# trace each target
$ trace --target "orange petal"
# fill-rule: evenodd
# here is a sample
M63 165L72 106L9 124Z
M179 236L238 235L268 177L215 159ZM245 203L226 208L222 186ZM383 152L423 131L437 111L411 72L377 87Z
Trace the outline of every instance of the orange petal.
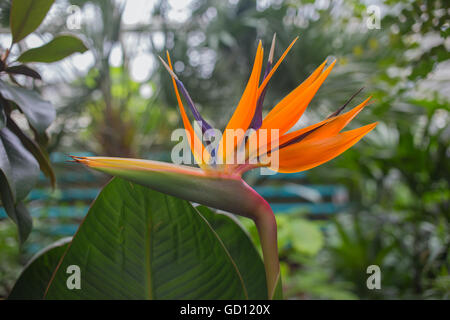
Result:
M369 97L363 102L359 105L351 110L339 116L328 119L332 121L330 121L307 136L303 141L305 142L307 141L318 140L333 136L337 134L365 107L371 98Z
M286 106L290 104L298 95L309 87L318 77L322 72L324 68L327 61L325 60L314 72L295 89L292 91L284 98L270 111L266 117L268 120L272 117Z
M265 120L266 121L272 117L278 112L288 105L302 92L315 81L322 72L324 68L327 61L325 60L314 72L295 89L291 92L277 104L277 106L272 109L266 117ZM271 135L271 131L267 129L267 140L262 144L258 144L258 151L258 155L265 151L270 150L278 146L278 139L272 141ZM255 146L251 146L249 150L250 157L256 154ZM264 126L264 120L262 125ZM270 146L273 145L273 147Z
M266 86L268 82L281 63L284 59L287 54L298 39L300 37L296 37L291 43L288 47L284 52L280 58L272 69L264 80L260 87L258 89L258 98Z
M297 172L307 170L329 161L342 153L358 142L361 138L373 129L378 123L374 123L352 130L341 133L334 136L319 140L307 141L303 141L297 144L279 150L279 168L274 167L271 169L281 172Z
M174 78L172 77L174 87L183 122L187 135L190 147L193 154L199 166L203 168L207 168L206 162L207 164L209 161L209 154L204 152L205 148L202 142L198 137L193 129L185 110ZM168 50L167 52L168 64L171 70L173 70L170 57ZM206 159L203 158L206 156Z
M220 142L218 152L218 157L221 157L227 149L226 144L226 138L227 130L236 130L238 129L247 130L250 124L255 112L257 97L257 93L263 59L263 51L261 42L260 40L251 75L247 84L247 85L235 111L225 129L222 140ZM230 151L235 149L237 145L239 145L240 141L235 142L232 149L231 147Z
M283 136L298 120L302 115L311 100L332 69L336 61L335 61L322 73L326 61L320 65L306 81L307 85L309 83L311 84L305 89L306 85L302 84L293 91L275 106L269 114L265 118L260 129L264 129L267 130L268 140L267 138L268 143L258 146L258 149L265 150L270 150L278 146L278 137ZM271 129L279 129L279 134L275 139L270 136ZM253 156L255 154L255 150L250 150L249 154ZM256 153L260 154L262 152L258 151ZM316 79L315 81L311 79Z
M289 95L278 104L274 108L264 119L261 129L276 128L280 129L280 136L286 132L297 122L304 112L312 99L333 68L336 60L305 90L294 90L295 93L291 96ZM283 100L287 99L287 101Z
M338 133L367 105L371 97L369 97L359 105L347 112L336 117L330 118L304 128L288 133L284 135L280 138L279 143L273 143L271 147L275 148L299 136L320 126L323 126L316 130L306 137L302 142L321 139L332 136L336 135Z

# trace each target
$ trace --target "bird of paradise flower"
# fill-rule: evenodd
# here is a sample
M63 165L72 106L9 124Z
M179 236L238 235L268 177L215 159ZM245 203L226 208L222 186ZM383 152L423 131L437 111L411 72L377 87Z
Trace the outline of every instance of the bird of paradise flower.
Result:
M343 106L320 122L295 131L288 132L298 121L312 99L335 65L335 60L326 68L326 60L304 81L284 98L263 118L262 108L268 82L298 38L295 38L274 66L273 64L275 41L274 36L262 82L260 84L260 76L263 60L263 48L260 40L249 80L234 113L226 127L216 153L206 150L201 136L196 132L190 123L180 95L180 91L196 121L201 123L201 134L212 128L201 116L183 84L173 71L170 57L167 52L167 63L160 58L172 77L175 92L184 126L192 152L199 166L195 167L156 161L113 157L72 157L77 161L97 170L135 182L177 197L250 218L255 222L260 238L266 274L268 297L272 298L277 290L281 290L277 242L277 229L275 217L268 203L242 179L242 173L257 167L268 167L280 172L297 172L307 170L322 164L338 156L356 143L365 135L375 127L377 122L359 128L342 132L343 128L368 104L370 97L348 112L340 114L353 97ZM259 142L253 149L247 145L247 139L243 137L234 140L227 146L226 132L238 129L252 130L256 133L261 130L277 129L278 135ZM241 164L222 162L218 166L216 160L227 157L228 150L235 150L245 145L247 163ZM277 152L279 159L276 167L272 167L272 162L260 161L272 152Z

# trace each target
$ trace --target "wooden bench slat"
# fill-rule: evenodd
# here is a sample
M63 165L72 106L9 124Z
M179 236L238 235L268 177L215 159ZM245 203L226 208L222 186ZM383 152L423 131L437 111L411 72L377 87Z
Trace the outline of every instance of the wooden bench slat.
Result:
M88 212L89 206L48 206L32 207L28 206L28 208L32 217L37 218L83 218L86 214ZM3 208L0 208L0 219L7 217L6 213Z
M27 199L31 201L39 200L43 201L47 200L70 201L78 200L83 201L92 201L97 196L99 192L99 188L65 188L65 189L53 191L50 189L33 189L28 195Z
M309 214L316 215L329 215L334 214L344 209L347 206L343 204L325 203L270 203L272 210L277 214L287 214L295 212L305 212Z
M284 186L278 186L267 185L263 186L254 186L254 189L262 196L266 198L279 197L283 198L284 197L299 197L301 194L301 190L295 190L295 187L283 185ZM301 187L303 188L310 189L319 193L321 196L328 197L332 196L337 193L345 191L344 187L332 185L306 185Z

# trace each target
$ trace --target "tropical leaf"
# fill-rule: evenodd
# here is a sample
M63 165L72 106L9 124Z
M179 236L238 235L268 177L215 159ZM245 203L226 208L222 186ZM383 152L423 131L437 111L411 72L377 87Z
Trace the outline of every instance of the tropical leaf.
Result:
M53 188L56 186L56 179L55 174L51 165L49 157L47 152L41 148L41 146L25 134L14 121L9 117L7 121L7 126L20 140L26 149L33 154L33 155L38 162L41 170L50 180Z
M41 0L37 1L33 0L13 0L12 2L10 16L10 27L13 39L13 43L20 41L33 31L41 24L54 1L55 0Z
M69 244L72 238L64 238L56 242L45 248L36 254L25 267L15 284L8 297L11 300L19 299L24 300L35 300L42 299L48 284L52 275Z
M67 35L56 37L46 44L40 47L30 49L24 52L19 56L18 61L25 63L30 62L47 62L45 63L55 62L61 60L70 55L76 52L83 53L88 49L81 40L73 36Z
M189 202L159 193L139 185L115 178L103 189L89 211L55 273L45 296L46 299L246 299L247 295L243 280L232 258L221 240L211 227L208 222ZM69 290L66 284L68 277L66 270L71 265L78 265L81 271L81 289Z
M34 158L24 147L16 135L15 135L7 128L5 128L0 131L0 138L6 152L11 168L10 176L8 180L13 182L13 186L15 189L15 195L17 200L23 200L36 183L39 175L39 167L38 163Z
M41 80L41 77L39 73L33 69L25 65L15 65L17 66L12 66L5 69L5 73L6 72L10 74L19 74L23 75L37 79Z
M199 205L196 209L204 216L221 239L231 255L237 266L241 274L248 292L249 299L256 300L267 299L267 289L264 265L260 256L249 236L239 224L239 221L230 214L223 214L215 213L207 207Z
M12 167L10 161L8 157L7 151L4 144L3 143L2 139L0 139L0 169L4 180L1 185L4 185L11 191L7 192L11 194L12 202L14 202L16 198L15 185L12 171Z
M18 87L12 86L0 80L0 93L5 99L10 100L17 104L20 109L26 116L31 126L40 133L44 132L55 118L56 113L51 103L42 99L37 92Z
M39 176L39 167L38 163L34 158L24 147L18 138L7 128L3 128L0 132L0 194L2 203L8 216L18 225L20 242L23 243L26 239L31 231L32 225L32 220L27 209L21 201L25 198L28 193L34 186Z

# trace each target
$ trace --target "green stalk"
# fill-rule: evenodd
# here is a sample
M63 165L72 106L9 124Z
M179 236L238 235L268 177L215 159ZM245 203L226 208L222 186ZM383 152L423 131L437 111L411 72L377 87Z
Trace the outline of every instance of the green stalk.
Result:
M275 217L269 205L266 203L267 205L261 208L253 219L257 228L263 253L263 257L266 275L266 279L269 299L273 299L276 289L279 277L280 268L279 267L279 262L277 242L277 226Z

